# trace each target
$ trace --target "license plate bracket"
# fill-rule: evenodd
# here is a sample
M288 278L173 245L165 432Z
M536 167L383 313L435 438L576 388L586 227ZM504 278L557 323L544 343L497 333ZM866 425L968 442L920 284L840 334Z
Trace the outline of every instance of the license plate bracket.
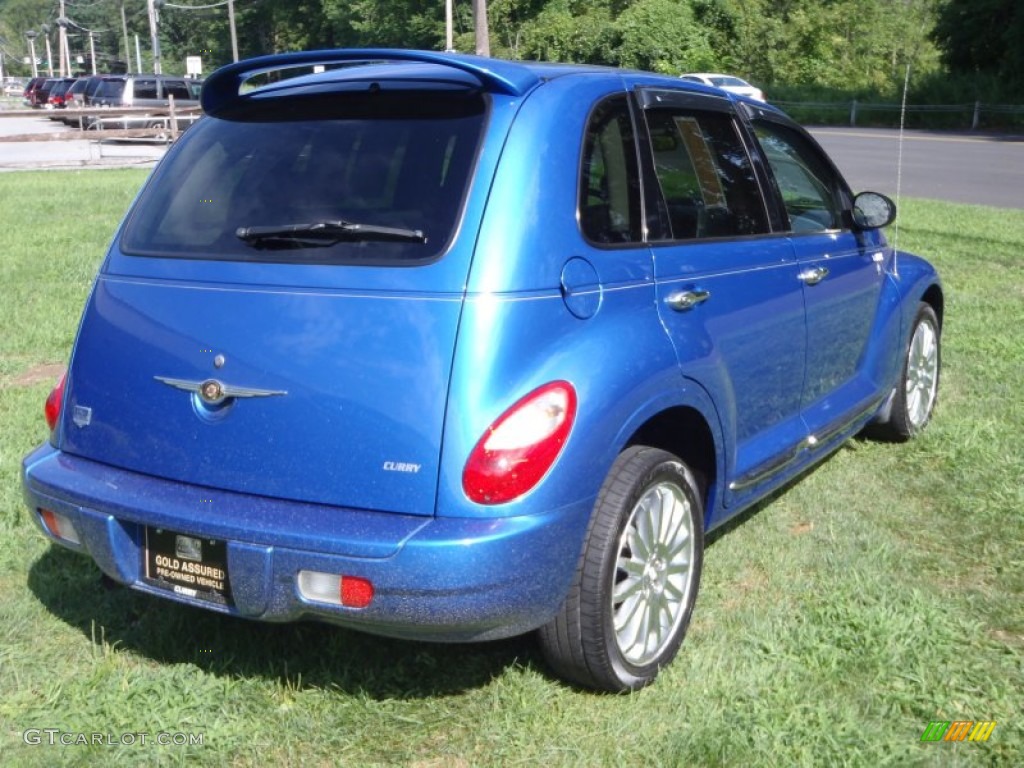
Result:
M185 534L165 529L146 526L144 530L143 563L144 580L151 585L182 595L222 605L233 605L227 566L227 542L219 540Z

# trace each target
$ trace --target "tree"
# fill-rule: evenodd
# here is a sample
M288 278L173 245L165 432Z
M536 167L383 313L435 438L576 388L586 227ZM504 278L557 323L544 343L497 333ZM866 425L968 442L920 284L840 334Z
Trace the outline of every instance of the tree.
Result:
M945 0L939 8L937 22L932 36L941 51L943 62L953 74L985 74L1006 80L1009 91L1021 96L1024 92L1024 7L1019 0Z

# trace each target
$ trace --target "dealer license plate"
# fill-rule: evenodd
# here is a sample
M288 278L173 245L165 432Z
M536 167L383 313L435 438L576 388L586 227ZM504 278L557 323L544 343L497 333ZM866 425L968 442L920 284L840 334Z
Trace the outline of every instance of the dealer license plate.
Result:
M144 570L147 582L178 594L226 605L232 604L227 567L227 547L224 541L187 535L164 529L145 527Z

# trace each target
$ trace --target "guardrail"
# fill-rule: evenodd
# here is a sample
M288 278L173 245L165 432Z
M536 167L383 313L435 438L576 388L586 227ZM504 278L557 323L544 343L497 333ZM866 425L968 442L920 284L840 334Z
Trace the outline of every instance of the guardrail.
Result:
M177 108L172 101L168 108L137 108L25 109L0 111L0 118L47 118L68 123L69 119L78 118L79 129L48 133L29 133L0 136L0 142L33 142L118 139L156 139L171 143L202 114L199 107Z
M955 117L963 116L963 121L956 120L960 127L967 127L971 130L978 130L987 117L994 116L1000 118L999 122L1024 123L1024 105L1008 105L986 104L978 100L972 103L945 105L917 105L907 104L905 108L908 114L949 115ZM857 126L858 117L866 113L889 113L898 114L904 106L898 103L872 103L855 100L839 102L810 102L774 101L770 102L786 111L807 110L838 112L848 116L848 125Z

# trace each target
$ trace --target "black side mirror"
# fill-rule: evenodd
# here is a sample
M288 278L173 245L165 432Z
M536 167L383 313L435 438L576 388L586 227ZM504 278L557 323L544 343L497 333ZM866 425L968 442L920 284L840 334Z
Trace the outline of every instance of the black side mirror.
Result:
M897 214L896 205L889 197L876 192L866 191L855 195L853 202L853 220L856 229L863 230L877 229L890 225L895 219Z

